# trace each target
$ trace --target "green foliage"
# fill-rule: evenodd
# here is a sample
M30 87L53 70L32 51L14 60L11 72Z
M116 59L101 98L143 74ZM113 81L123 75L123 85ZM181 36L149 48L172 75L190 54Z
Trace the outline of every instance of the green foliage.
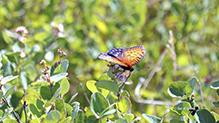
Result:
M43 0L45 1L28 1L4 0L0 2L0 64L0 121L5 123L10 122L61 122L65 123L72 122L132 122L169 122L173 123L192 122L219 122L218 110L219 104L218 98L219 94L218 68L218 29L219 25L218 20L218 1L214 0L194 1L186 0L182 1L178 0L171 0L157 1L153 0L125 1L106 0L76 1L69 0L61 1ZM112 69L107 70L108 68L105 61L98 59L98 53L105 52L112 48L119 47L124 48L136 45L143 45L147 51L145 57L141 62L134 66L135 70L131 73L119 72L126 82L122 82ZM172 36L168 31L172 30Z

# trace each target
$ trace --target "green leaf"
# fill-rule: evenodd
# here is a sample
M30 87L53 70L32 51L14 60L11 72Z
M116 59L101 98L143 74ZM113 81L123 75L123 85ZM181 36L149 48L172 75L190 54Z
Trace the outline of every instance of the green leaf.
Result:
M67 116L71 116L72 114L73 109L71 105L67 103L65 103L65 108Z
M167 113L169 113L170 109L167 109L164 113L161 119L162 119L162 122L164 118Z
M2 121L9 115L10 115L13 110L13 108L7 108L6 110L5 108L5 113L0 117L0 121Z
M13 119L8 119L4 120L4 123L17 123L17 120Z
M71 117L67 117L63 122L64 123L70 123L70 122L72 118Z
M50 84L47 82L34 82L30 84L27 86L30 88L36 89L39 88L43 86L48 86Z
M212 103L217 107L219 107L219 101L215 102Z
M128 97L124 97L121 99L116 103L116 107L123 113L127 112L131 107L131 103Z
M69 101L68 104L72 104L71 103L78 94L79 93L77 93L73 95Z
M85 123L86 121L86 117L83 111L79 109L78 112L78 113L75 119L74 118L74 123Z
M49 79L51 79L51 81L57 82L64 78L69 74L67 73L59 73L61 74L57 74L53 76Z
M61 119L63 119L64 121L64 119L66 115L65 111L66 113L65 106L63 99L57 99L55 102L56 111L57 109L59 111L61 115Z
M188 102L181 102L177 104L173 107L172 111L176 113L178 115L182 116L186 115L190 113L189 108L191 108L190 103Z
M44 107L44 102L39 99L36 100L36 105L39 110L42 110Z
M65 94L69 91L70 85L68 80L66 79L68 78L63 78L60 83L61 88L62 86L60 93L60 94L64 95Z
M14 33L8 30L4 30L2 33L2 36L5 42L9 44L13 43L13 41L11 37L15 37Z
M208 110L204 109L201 109L197 111L195 115L196 118L199 123L215 123L216 122L214 117Z
M105 73L101 75L99 79L99 81L102 80L109 80L110 82L111 78L106 74L108 73Z
M87 81L86 85L87 87L92 93L100 91L98 92L101 92L104 96L108 96L108 95L110 91L103 88L97 88L96 84L95 86L96 81L92 80L88 81Z
M197 82L197 78L195 77L194 77L190 80L189 81L186 86L184 90L185 93L188 98L192 93L195 86Z
M33 115L35 116L35 114L38 118L42 115L41 114L40 112L34 104L29 104L28 106Z
M218 97L219 95L219 89L216 90Z
M65 107L63 99L57 99L55 102L56 111L57 109L60 113L65 112Z
M219 121L219 115L217 113L213 112L211 112L214 117L216 121Z
M21 72L20 75L20 80L21 84L26 91L28 84L26 76L25 77L24 72Z
M12 95L10 101L12 106L15 108L20 104L20 102L24 95L24 92L22 91L15 91ZM1 98L0 97L0 99L1 99Z
M174 82L169 86L168 91L169 95L173 97L180 97L184 96L185 92L184 94L184 88L186 87L187 83L185 82Z
M11 62L7 62L7 63L3 65L2 70L3 68L3 76L11 75L13 73L13 69L10 63Z
M45 44L46 42L50 41L54 38L53 34L46 32L42 32L40 33L39 33L34 36L35 40L39 41Z
M101 114L101 118L99 119L101 119L106 116L110 115L116 112L116 109L112 109L106 112L102 115Z
M89 121L93 123L98 123L98 119L97 121L96 118L92 111L91 111L90 107L87 107L84 109L86 113L85 114L87 118L87 121Z
M40 89L40 93L41 97L45 100L50 100L52 97L51 91L49 87L47 86L42 86Z
M121 97L126 97L124 96L129 97L130 97L130 93L129 95L128 91L124 90L120 96Z
M96 81L94 80L90 80L86 82L86 87L93 93L98 91L97 87L95 85Z
M46 121L44 122L48 122L51 121L56 122L56 123L60 121L61 117L60 112L57 111L57 110L54 110L50 111L46 118Z
M97 84L94 84L98 87L106 89L110 91L112 91L116 93L119 91L119 88L117 84L113 82L105 80L101 80L95 83Z
M161 122L161 118L158 117L145 114L142 114L143 117L147 120L152 123L160 123Z
M184 121L177 119L172 119L171 118L170 123L186 123Z
M131 122L134 118L135 116L132 114L127 114L124 116L124 120L125 118L127 122Z
M36 105L37 98L38 99L40 99L38 95L34 94L28 94L26 95L25 96L25 100L27 104L31 104L31 103L35 105Z
M61 87L57 89L54 94L50 101L52 102L52 101L56 100L56 99L60 93Z
M74 120L78 114L79 110L79 105L75 105L73 108L72 116L72 120Z
M15 86L13 86L9 89L8 90L5 95L5 99L6 98L13 93Z
M33 81L37 75L37 73L35 69L31 64L30 67L29 65L26 69L25 67L25 71L30 79L31 80Z
M103 94L99 92L96 92L92 94L91 97L90 107L92 112L97 116L101 115L106 108L109 107L109 103L107 99L105 98Z
M219 89L219 80L217 81L212 83L210 86L212 89Z
M128 122L124 119L120 118L115 122L118 123L126 123Z
M2 85L3 85L8 82L18 77L18 75L16 76L9 75L11 76L7 76L5 77L0 81Z
M67 70L69 65L69 61L65 59L65 60L62 61L60 65L56 68L55 67L54 73L52 70L51 72L51 76L54 74L52 73L56 74L61 73L65 73Z

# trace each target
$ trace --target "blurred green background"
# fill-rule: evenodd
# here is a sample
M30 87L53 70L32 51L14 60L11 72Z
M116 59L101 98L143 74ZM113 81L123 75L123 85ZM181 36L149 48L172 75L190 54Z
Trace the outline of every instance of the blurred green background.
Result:
M20 26L25 26L29 32L25 44L26 48L24 50L28 58L33 59L28 65L34 66L35 70L39 73L41 68L39 65L40 60L45 58L45 54L49 52L54 55L54 59L46 61L51 65L59 59L57 49L60 48L67 53L67 58L70 63L68 71L71 84L69 95L72 95L78 92L77 100L81 103L81 108L89 106L82 92L80 85L81 82L87 94L90 94L85 85L88 80L96 80L108 69L107 65L108 63L97 58L100 52L107 52L109 49L117 47L125 48L137 45L144 45L147 53L144 59L138 64L137 64L133 73L129 80L133 84L124 86L129 91L132 101L132 113L140 117L142 112L161 117L168 106L167 105L142 104L141 108L136 101L134 90L139 81L139 76L147 79L150 73L154 70L158 70L152 78L141 99L162 101L175 103L177 100L170 97L166 91L170 83L177 81L188 81L191 77L195 75L194 68L202 85L205 101L207 109L219 112L219 110L213 106L212 102L218 100L216 92L210 89L208 82L205 82L207 77L211 78L210 82L219 79L218 52L218 41L219 37L218 33L219 25L219 1L215 0L197 0L193 1L189 0L138 0L134 1L124 0L59 0L0 0L0 28L1 32L0 41L0 49L10 52L15 42L8 42L4 40L3 33L5 29L12 30ZM177 68L175 71L173 65L174 60L171 56L171 51L166 47L169 39L169 30L173 31ZM63 37L54 37L51 22L60 23L64 25ZM203 106L197 84L195 93L196 97L195 100L201 106ZM158 66L157 63L161 55L166 49L168 52ZM32 54L30 52L34 47L39 47L38 51Z

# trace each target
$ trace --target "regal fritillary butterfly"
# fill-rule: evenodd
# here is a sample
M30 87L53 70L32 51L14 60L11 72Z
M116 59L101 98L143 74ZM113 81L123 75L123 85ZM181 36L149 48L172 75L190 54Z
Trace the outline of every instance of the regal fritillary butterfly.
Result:
M124 48L115 48L111 49L106 53L108 54L102 53L101 52L99 58L104 60L112 64L117 64L119 65L126 70L134 71L133 70L135 69L132 66L136 64L142 60L145 55L146 52L144 46L138 45L140 46L136 46L128 48L122 49Z

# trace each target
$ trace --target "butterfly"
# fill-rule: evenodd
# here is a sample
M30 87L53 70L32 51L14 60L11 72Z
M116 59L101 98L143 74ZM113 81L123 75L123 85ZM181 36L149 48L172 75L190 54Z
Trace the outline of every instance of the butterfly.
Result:
M141 61L144 57L146 53L145 47L141 45L137 46L136 46L123 49L124 48L115 48L111 49L106 53L108 54L102 53L101 52L99 58L104 60L112 64L117 64L124 69L127 70L133 71L135 69L132 66L136 64Z

